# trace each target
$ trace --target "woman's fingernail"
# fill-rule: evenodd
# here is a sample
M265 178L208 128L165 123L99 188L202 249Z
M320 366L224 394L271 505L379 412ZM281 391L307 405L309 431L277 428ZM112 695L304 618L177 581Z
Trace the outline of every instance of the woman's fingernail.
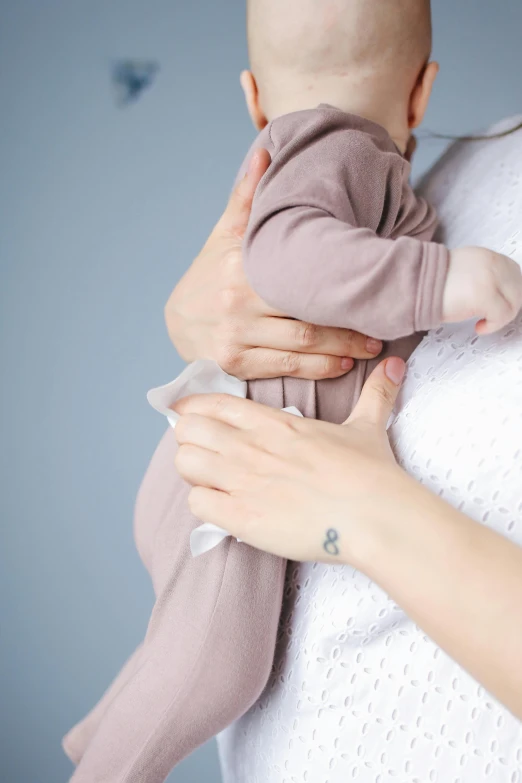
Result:
M341 361L341 368L344 370L348 370L353 368L354 364L354 360L350 358L342 358Z
M382 350L383 346L382 341L372 338L368 338L366 344L366 348L369 353L373 355L379 354Z
M396 386L400 385L404 377L406 368L405 362L398 358L390 358L385 365L385 374Z

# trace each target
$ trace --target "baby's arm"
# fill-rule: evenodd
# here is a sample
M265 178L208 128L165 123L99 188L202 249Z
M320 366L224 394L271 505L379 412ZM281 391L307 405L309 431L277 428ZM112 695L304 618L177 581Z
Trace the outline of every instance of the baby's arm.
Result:
M322 325L345 327L385 340L395 339L439 325L443 319L443 297L449 261L448 252L442 245L405 236L396 240L380 238L372 228L359 228L361 224L379 226L387 206L387 177L380 172L374 173L373 159L367 159L368 149L351 149L344 138L328 135L289 154L286 147L280 155L276 149L271 167L258 188L245 241L244 261L246 274L254 289L265 302L292 317ZM418 224L435 222L426 205L421 205ZM355 156L362 173L351 166Z
M482 247L463 247L449 251L449 267L443 294L442 311L444 323L455 323L474 318L480 319L476 325L477 334L489 334L499 330L512 321L522 306L522 276L520 268L513 260L504 255ZM426 201L418 198L409 184L405 181L403 197L405 221L410 221L413 215L415 220ZM399 234L401 229L411 237L426 237L426 232L433 231L435 223L428 225L429 220L434 218L433 210L428 209L426 217L417 222L415 226L399 224Z
M351 136L342 134L323 135L307 144L276 147L272 165L258 187L245 240L244 261L246 274L255 291L264 301L285 314L315 324L348 328L388 341L446 323L479 318L478 333L493 333L511 321L522 306L522 278L519 267L510 258L483 248L463 248L449 252L444 246L430 241L436 226L435 214L425 201L417 199L401 172L376 167L369 144L359 139L356 149L350 147ZM384 233L395 234L399 239L383 239L376 233L387 220L392 222Z

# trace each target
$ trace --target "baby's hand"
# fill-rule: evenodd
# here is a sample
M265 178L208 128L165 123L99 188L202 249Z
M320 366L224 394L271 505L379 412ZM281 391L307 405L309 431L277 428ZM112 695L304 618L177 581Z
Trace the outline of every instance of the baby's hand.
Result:
M518 264L506 256L484 248L474 247L465 247L450 252L450 265L443 300L443 319L445 323L459 322L476 317L481 319L475 327L478 334L490 334L501 329L514 319L522 306L522 274Z

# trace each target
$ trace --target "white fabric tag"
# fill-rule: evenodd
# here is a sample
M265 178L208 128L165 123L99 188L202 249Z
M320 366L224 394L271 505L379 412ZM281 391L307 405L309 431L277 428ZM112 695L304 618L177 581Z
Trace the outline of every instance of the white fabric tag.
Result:
M191 364L172 382L163 386L150 390L147 395L147 399L150 405L160 413L166 416L171 426L175 429L179 415L170 408L175 402L190 395L206 393L223 393L242 398L246 398L247 390L247 383L225 373L216 362L209 360L200 360ZM193 530L190 539L190 546L193 557L204 554L217 546L230 535L227 531L207 522ZM302 416L301 412L293 406L283 410L294 415Z

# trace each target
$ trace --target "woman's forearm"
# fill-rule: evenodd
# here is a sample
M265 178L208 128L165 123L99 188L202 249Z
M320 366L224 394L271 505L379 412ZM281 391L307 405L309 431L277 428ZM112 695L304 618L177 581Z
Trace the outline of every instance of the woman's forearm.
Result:
M370 537L366 539L365 551L358 566L387 592L431 638L517 716L522 717L522 549L490 529L470 519L406 476L398 482L395 497L386 499L386 507L392 511L384 520L377 521Z

